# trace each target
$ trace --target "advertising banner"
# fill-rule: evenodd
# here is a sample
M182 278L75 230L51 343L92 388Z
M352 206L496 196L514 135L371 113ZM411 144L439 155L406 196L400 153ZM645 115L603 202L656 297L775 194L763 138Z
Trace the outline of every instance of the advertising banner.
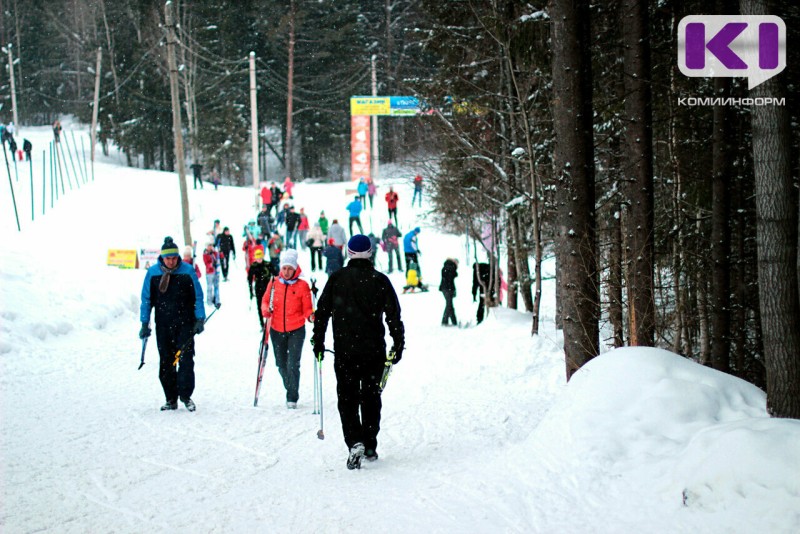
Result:
M160 248L139 248L139 260L140 267L146 269L155 264L160 254Z
M371 166L370 153L370 116L351 116L351 180L356 181L362 178L368 179L371 177L370 170Z
M137 268L137 250L109 249L107 257L107 265L127 269L133 269Z
M351 116L359 116L388 115L390 114L390 97L373 97L366 96L362 97L351 97L350 101L351 109Z

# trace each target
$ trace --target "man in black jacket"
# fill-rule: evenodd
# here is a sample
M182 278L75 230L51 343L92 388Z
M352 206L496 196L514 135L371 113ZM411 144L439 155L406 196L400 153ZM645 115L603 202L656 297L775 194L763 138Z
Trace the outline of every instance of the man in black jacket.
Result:
M325 350L324 341L329 319L333 316L333 329L335 360L334 369L337 380L338 406L345 442L349 450L347 466L350 470L360 468L361 459L377 460L377 436L380 428L381 394L379 383L387 360L383 316L393 341L394 365L401 360L404 347L404 329L397 295L387 276L375 270L369 258L373 253L369 238L360 233L349 239L347 250L349 261L346 267L330 275L318 303L312 341L315 355L321 359Z
M236 255L235 248L232 236L229 227L225 226L222 233L219 237L218 240L221 259L221 268L223 276L223 281L227 281L229 269L229 264L231 253L235 261Z

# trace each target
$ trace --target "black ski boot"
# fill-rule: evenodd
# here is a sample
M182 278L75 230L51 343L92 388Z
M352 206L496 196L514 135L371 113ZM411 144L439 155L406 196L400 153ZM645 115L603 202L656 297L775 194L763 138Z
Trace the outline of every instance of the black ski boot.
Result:
M179 409L178 408L177 400L170 401L168 400L160 409L162 411L175 410Z
M347 462L347 467L349 470L360 469L361 467L361 462L365 452L365 448L363 444L359 442L354 445L350 450Z
M364 458L369 461L372 462L378 460L378 454L376 450L374 449L366 449L365 452Z
M185 406L188 411L193 412L196 410L196 406L194 402L193 402L191 398L187 398L185 399L181 399ZM176 409L177 407L177 402L176 404Z

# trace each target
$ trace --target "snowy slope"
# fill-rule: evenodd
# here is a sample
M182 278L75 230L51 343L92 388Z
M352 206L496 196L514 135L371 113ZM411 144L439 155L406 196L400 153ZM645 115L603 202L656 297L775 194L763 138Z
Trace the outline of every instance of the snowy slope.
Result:
M422 270L433 291L400 296L407 333L407 351L385 390L379 460L356 472L347 471L330 356L324 363L324 442L316 438L321 419L312 413L313 383L310 347L303 356L299 410L286 411L282 386L270 354L259 408L252 407L259 332L255 308L249 302L242 257L233 266L229 282L221 284L222 307L197 339L195 412L159 412L163 397L157 376L157 351L152 338L141 371L138 311L143 272L105 267L107 248L159 247L166 234L182 244L177 178L172 174L121 167L118 155L96 164L96 180L62 196L54 209L30 222L29 166L19 164L20 182L12 178L23 230L17 233L8 185L0 187L5 240L0 267L1 492L0 527L4 533L35 532L797 532L800 528L800 422L766 418L764 394L752 386L657 349L621 349L594 359L566 386L560 334L553 329L553 282L546 283L541 337L529 337L530 315L498 308L476 329L444 329L439 325L445 301L436 290L442 261L449 256L460 258L456 311L462 322L474 318L470 272L462 237L439 234L424 211L410 208L412 169L385 169L400 193L401 230L421 225ZM241 246L241 227L254 216L250 191L207 187L190 193L193 237L201 243L214 218L231 227L237 247ZM345 223L349 184L299 184L293 202L315 219L321 209ZM366 212L377 234L387 221L381 188L374 212ZM24 129L38 154L49 139L49 127ZM34 197L40 210L41 160L34 164ZM391 275L397 289L405 283L401 272ZM301 266L310 277L307 252L302 254Z

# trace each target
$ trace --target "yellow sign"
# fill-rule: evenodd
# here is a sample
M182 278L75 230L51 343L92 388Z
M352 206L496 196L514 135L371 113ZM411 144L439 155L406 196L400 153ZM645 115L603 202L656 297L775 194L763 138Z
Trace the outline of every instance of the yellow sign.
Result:
M137 268L137 250L109 249L107 259L107 265L125 269L133 269Z
M390 102L390 97L353 97L350 99L351 109L351 116L358 116L385 115L390 115L391 111Z

